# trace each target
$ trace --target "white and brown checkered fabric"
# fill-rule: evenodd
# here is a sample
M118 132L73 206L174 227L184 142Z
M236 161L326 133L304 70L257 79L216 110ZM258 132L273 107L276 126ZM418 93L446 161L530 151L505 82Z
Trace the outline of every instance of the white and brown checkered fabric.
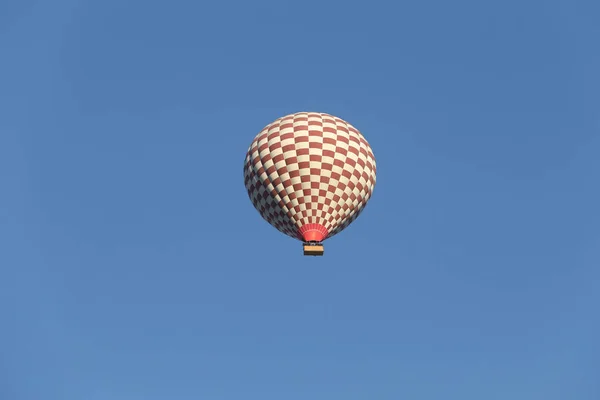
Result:
M267 125L255 138L250 146L245 159L244 172L245 185L252 203L265 220L282 232L296 239L303 240L302 233L308 229L326 230L324 234L328 239L341 231L359 216L371 195L376 181L376 165L374 156L369 144L357 129L345 121L329 114L312 112L300 112L282 117Z

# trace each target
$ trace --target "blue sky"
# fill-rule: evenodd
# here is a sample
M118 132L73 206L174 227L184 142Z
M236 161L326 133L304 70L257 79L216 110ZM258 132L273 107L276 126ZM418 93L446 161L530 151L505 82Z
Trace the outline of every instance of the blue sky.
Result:
M0 398L8 400L160 400L432 399L593 400L600 398L600 211L600 51L600 4L593 1L423 1L419 2L265 1L246 2L150 1L3 0L0 11ZM246 195L242 172L245 151L258 130L276 118L297 111L321 111L343 117L363 132L373 147L378 164L378 183L366 210L346 231L327 242L325 258L303 258L301 244L276 231L259 217Z

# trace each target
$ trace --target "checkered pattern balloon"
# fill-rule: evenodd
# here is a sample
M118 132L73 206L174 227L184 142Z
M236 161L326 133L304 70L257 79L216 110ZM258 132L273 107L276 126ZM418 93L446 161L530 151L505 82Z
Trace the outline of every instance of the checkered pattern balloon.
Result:
M322 241L335 235L344 229L361 214L373 191L376 180L376 165L374 156L369 144L360 132L349 123L337 117L325 113L301 112L281 117L265 127L253 140L246 155L244 169L244 181L249 196L254 206L265 220L285 234L302 241Z

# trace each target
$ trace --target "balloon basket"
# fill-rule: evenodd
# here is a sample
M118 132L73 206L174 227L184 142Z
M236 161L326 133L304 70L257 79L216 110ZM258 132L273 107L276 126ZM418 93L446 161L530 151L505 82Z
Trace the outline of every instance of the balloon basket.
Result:
M307 256L323 256L324 252L324 246L320 243L304 243L303 247L304 249L304 255Z

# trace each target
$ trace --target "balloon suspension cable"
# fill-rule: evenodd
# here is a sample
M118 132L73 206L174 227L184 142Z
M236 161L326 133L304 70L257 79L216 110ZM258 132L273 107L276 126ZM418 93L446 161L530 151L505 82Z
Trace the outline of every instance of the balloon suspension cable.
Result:
M322 245L322 241L304 241L303 244L306 245L310 245L314 246L318 245Z

